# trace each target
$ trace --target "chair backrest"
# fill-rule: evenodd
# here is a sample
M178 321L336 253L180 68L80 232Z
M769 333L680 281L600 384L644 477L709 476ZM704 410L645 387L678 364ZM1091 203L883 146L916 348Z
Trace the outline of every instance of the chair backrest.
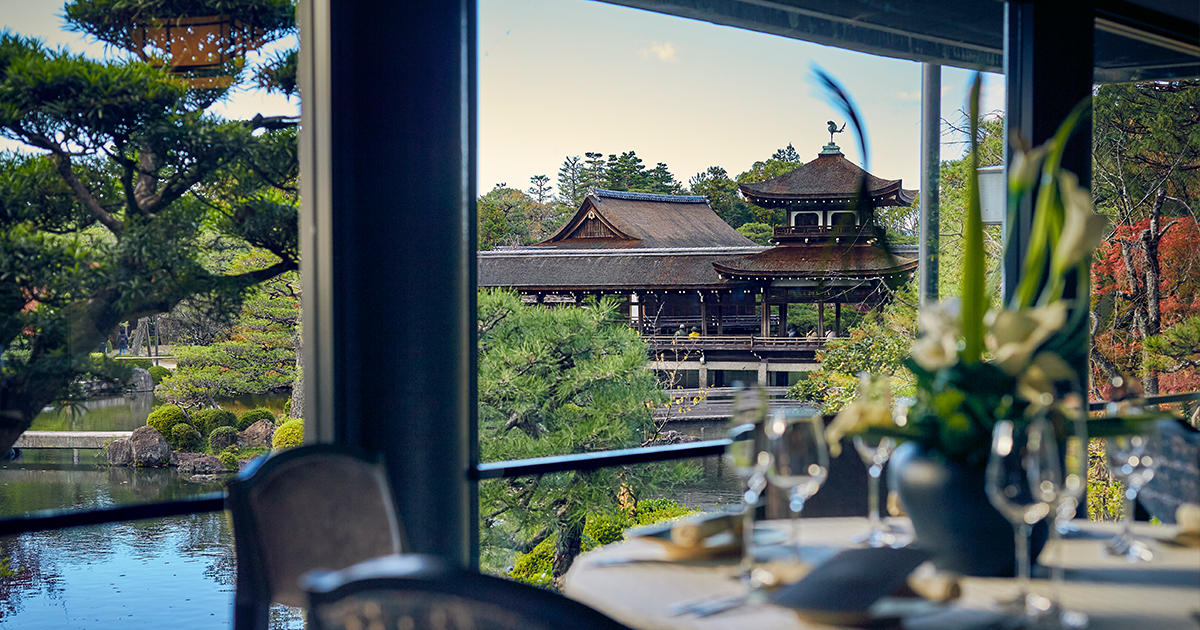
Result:
M625 626L581 603L543 589L462 569L435 557L411 554L373 559L341 571L313 571L302 579L308 595L307 626L308 630L350 630L358 628L435 628L442 630L553 630L561 628L576 630L630 630Z
M237 590L235 596L235 629L256 630L266 627L268 610L272 601L302 607L306 598L298 585L300 576L313 569L342 569L371 558L403 552L402 533L394 510L383 466L331 445L311 445L285 451L263 461L229 484L228 505L233 517L237 558Z

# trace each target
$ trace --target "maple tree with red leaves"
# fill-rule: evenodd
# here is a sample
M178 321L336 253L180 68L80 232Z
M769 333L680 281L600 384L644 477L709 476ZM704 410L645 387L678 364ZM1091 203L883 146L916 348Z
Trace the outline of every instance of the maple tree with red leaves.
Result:
M1092 268L1092 398L1105 399L1109 393L1105 384L1118 375L1139 377L1145 394L1152 395L1200 390L1200 351L1192 340L1200 338L1200 224L1195 211L1200 194L1200 80L1101 86L1095 97L1093 192L1098 210L1113 218L1113 232L1096 251Z

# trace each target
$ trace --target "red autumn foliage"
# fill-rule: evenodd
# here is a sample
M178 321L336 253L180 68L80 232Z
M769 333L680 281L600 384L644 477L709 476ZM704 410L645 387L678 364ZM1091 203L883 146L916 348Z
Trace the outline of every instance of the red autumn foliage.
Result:
M1150 219L1146 218L1132 225L1117 226L1112 237L1097 247L1092 268L1093 304L1112 303L1111 312L1104 306L1098 309L1103 317L1094 339L1097 348L1125 374L1139 374L1143 346L1130 311L1135 305L1146 302L1141 286L1144 281L1145 261L1139 242L1141 232L1149 228ZM1162 218L1161 226L1174 222L1159 243L1161 331L1165 330L1191 315L1200 313L1200 230L1195 219L1188 217ZM1163 393L1200 390L1200 375L1195 371L1184 370L1174 373L1160 373L1158 390ZM1130 282L1120 245L1122 241L1133 244L1130 250L1132 266L1138 281L1136 293L1131 294Z

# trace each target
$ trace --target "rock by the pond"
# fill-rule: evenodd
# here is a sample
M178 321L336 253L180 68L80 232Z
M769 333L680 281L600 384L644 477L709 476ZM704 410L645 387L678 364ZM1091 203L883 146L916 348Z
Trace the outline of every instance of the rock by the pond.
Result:
M238 443L243 446L252 447L268 447L272 446L272 439L275 429L275 425L271 420L263 419L255 423L239 434L238 439Z
M154 392L154 387L153 378L147 369L134 367L129 383L130 388L135 392Z
M221 474L198 474L190 476L187 480L194 483L219 483L224 481L225 475Z
M142 426L135 430L129 439L132 455L133 465L141 467L150 467L163 466L169 463L171 449L166 439L150 426Z
M182 452L174 451L170 454L169 461L169 466L177 467L196 459L204 456L204 453L192 452Z
M657 439L653 441L652 446L682 444L702 441L698 438L675 430L667 430L660 433Z
M199 455L198 457L190 458L186 461L181 463L178 468L179 475L206 475L218 473L229 472L216 456L208 455Z
M106 455L107 461L110 466L128 466L132 464L133 460L133 456L129 438L118 438L109 443L106 448Z
M210 435L209 442L212 452L218 453L231 446L238 444L239 440L239 436L237 432L223 433L218 433L214 431L213 435Z

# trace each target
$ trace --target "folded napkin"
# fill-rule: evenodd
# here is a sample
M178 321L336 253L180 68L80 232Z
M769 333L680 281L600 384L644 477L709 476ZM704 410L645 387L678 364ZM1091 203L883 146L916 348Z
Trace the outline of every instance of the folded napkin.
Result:
M804 579L780 589L770 597L771 603L793 609L801 618L811 622L839 625L875 625L882 621L877 604L881 599L905 589L906 580L914 569L932 557L929 553L915 548L858 548L843 551L811 571ZM934 605L926 600L909 598L912 603ZM912 610L913 606L905 606L905 610Z
M1176 521L1178 529L1174 542L1191 547L1200 547L1200 504L1186 503L1179 506L1176 511Z
M721 513L708 513L674 522L647 526L633 529L626 532L627 537L644 539L661 544L667 552L668 559L683 559L731 554L741 551L742 519L741 514Z

